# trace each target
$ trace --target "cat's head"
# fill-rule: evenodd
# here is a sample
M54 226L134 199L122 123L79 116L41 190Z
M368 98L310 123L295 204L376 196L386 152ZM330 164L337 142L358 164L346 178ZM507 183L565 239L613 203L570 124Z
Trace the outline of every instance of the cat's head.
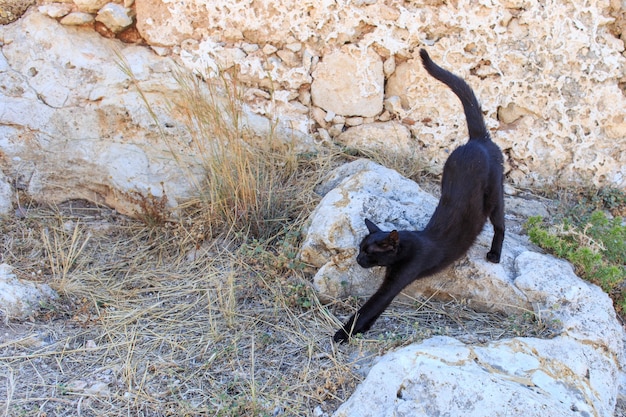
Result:
M395 230L388 232L383 231L368 219L365 219L365 223L368 229L369 233L360 243L360 251L357 257L357 263L364 268L369 268L375 266L386 266L392 264L396 259L399 246L399 233Z

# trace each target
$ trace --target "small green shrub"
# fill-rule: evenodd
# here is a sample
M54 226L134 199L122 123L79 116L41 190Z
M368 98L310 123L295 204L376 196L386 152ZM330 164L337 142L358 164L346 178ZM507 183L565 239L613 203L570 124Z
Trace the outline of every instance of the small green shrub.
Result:
M626 192L616 188L608 187L597 188L591 187L584 187L576 192L570 193L565 197L567 209L567 217L574 220L578 224L582 224L588 222L593 214L598 211L607 211L616 217L622 217L626 216Z
M594 211L584 223L576 224L569 218L565 218L559 225L550 225L539 216L529 218L526 224L526 229L531 241L554 255L568 260L573 263L581 277L600 286L612 297L617 310L621 313L626 313L626 292L624 288L626 281L626 226L621 217L609 218L603 211Z

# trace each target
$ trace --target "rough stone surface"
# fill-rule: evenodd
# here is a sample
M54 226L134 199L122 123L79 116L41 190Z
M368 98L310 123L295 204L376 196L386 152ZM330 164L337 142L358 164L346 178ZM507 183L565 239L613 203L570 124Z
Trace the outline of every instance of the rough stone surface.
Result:
M96 20L102 23L110 30L115 33L120 32L131 25L133 21L130 10L122 5L114 3L108 3L98 11Z
M78 10L83 12L90 13L96 13L110 1L108 0L73 0L73 3L77 6Z
M362 124L349 128L344 132L337 136L336 141L348 147L359 149L365 149L379 153L386 153L392 155L409 155L414 154L417 148L417 144L411 138L411 134L408 128L404 124L392 121L390 122L380 122L368 124Z
M0 310L6 319L16 319L21 320L29 317L37 310L42 302L57 297L56 293L46 284L38 284L32 281L20 280L12 272L12 267L7 264L0 264Z
M11 212L12 208L12 204L13 192L12 188L3 172L0 169L0 216L5 215Z
M4 25L12 22L20 18L26 11L29 7L35 3L35 0L0 0L0 25Z
M92 23L95 19L93 15L88 13L82 12L72 12L67 15L60 20L61 24L69 26L75 26L86 25Z
M559 320L563 331L553 339L515 338L490 343L486 345L470 345L448 337L435 337L388 354L381 358L350 399L337 410L334 417L360 416L364 417L453 415L484 416L613 416L624 357L624 331L615 316L610 299L597 287L578 279L568 263L534 252L523 252L516 259L517 277L514 282L532 302L535 313L544 320Z
M425 45L435 60L468 80L482 101L487 123L505 154L508 180L515 186L577 183L626 187L626 122L624 118L624 13L624 2L580 0L540 5L530 2L483 2L473 8L462 2L439 2L391 4L370 1L335 4L271 0L251 5L243 1L181 2L146 0L115 2L113 7L129 10L122 27L136 14L136 24L118 33L93 19L107 10L107 0L76 0L72 3L47 3L31 9L21 20L0 28L2 73L0 135L1 166L12 182L38 199L87 198L132 213L128 192L160 198L165 191L171 205L189 188L168 153L172 149L185 149L186 133L166 109L169 96L177 94L170 72L172 61L205 77L225 68L238 76L249 89L244 95L251 125L276 127L307 148L313 131L321 143L352 142L378 153L385 150L379 122L402 121L400 148L406 147L438 175L449 152L466 140L464 117L456 96L424 72L414 52ZM132 62L140 84L164 126L166 144L133 87L116 65L115 49ZM147 42L151 48L131 48L102 36L122 38L125 42ZM119 159L131 172L97 165ZM95 185L81 186L85 172L93 173ZM121 154L101 155L111 141ZM8 1L7 12L10 6L29 3ZM57 22L77 27L61 29Z
M316 68L312 75L314 80L311 86L311 93L314 104L327 111L344 116L360 116L371 117L381 113L383 105L384 83L383 65L380 56L370 49L349 46L326 55Z
M0 162L5 173L37 200L57 202L72 198L83 198L109 205L131 215L137 208L130 198L151 195L159 197L166 193L176 202L176 189L184 191L186 187L165 143L158 140L158 130L137 93L117 65L114 51L119 45L96 34L60 25L53 20L36 13L29 13L14 25L2 28L1 34L4 44L2 50L6 65L3 72L4 86L0 103L0 146L4 152ZM120 51L120 56L127 61L151 99L164 101L163 86L174 84L169 75L169 62L165 59L157 59L143 48L127 47Z
M526 186L560 183L594 183L625 187L626 121L621 111L626 105L623 89L625 76L623 32L624 22L623 2L582 0L541 4L529 1L468 3L435 1L385 4L369 2L329 3L318 0L307 2L271 0L251 5L243 1L213 1L165 2L158 0L137 0L137 28L149 44L173 46L174 54L188 55L187 61L198 62L206 58L205 50L186 46L207 43L219 46L211 50L213 61L228 60L232 49L241 46L247 53L238 56L237 63L246 82L269 91L275 91L277 86L299 100L309 88L311 75L339 67L331 63L348 49L378 54L378 59L357 60L362 67L354 67L352 58L329 76L324 78L326 94L317 93L317 79L311 89L314 105L350 116L380 109L375 91L384 84L377 81L364 89L359 84L368 70L386 77L385 98L399 97L402 105L390 100L391 114L378 113L373 116L382 120L388 117L413 119L412 133L419 143L419 151L439 173L449 151L465 141L465 122L457 98L423 71L414 52L425 45L437 61L467 79L477 92L483 104L488 126L508 157L507 171L514 184ZM347 107L357 95L362 98L376 96L376 103L356 110ZM321 126L333 138L343 130ZM299 127L310 128L306 123L299 123Z
M38 7L38 10L42 13L52 18L60 18L65 16L72 11L72 5L67 3L47 3L49 4L44 4Z
M317 268L313 283L322 297L328 299L351 295L368 296L379 286L385 273L383 268L362 269L355 261L360 241L367 233L363 218L368 218L385 230L420 230L427 224L438 202L436 198L422 190L417 184L403 177L395 171L366 160L358 160L336 169L318 190L324 197L311 215L301 250L301 259ZM529 300L512 284L515 277L515 258L522 252L526 251L528 245L523 238L512 233L507 234L500 264L492 264L485 260L492 239L492 229L489 224L468 253L452 267L433 276L421 279L407 288L404 293L410 296L432 297L447 300L452 298L466 300L477 309L515 313L530 308Z
M388 354L381 358L349 400L336 411L335 417L360 416L430 416L434 415L495 416L519 415L532 416L612 416L624 377L623 365L626 358L624 347L625 333L615 314L611 299L601 289L578 278L568 262L537 252L525 239L510 231L506 235L500 264L494 265L484 260L493 233L487 227L466 256L442 273L418 280L403 292L408 295L467 300L474 308L518 314L523 311L533 311L540 321L554 324L559 330L553 339L521 338L506 339L483 345L465 343L449 337L435 337ZM313 281L321 295L330 298L348 295L370 296L381 283L383 268L362 269L355 261L359 240L368 233L362 219L369 218L385 229L421 229L428 221L437 203L436 198L421 190L419 186L394 171L365 160L358 160L337 168L316 190L324 196L311 217L301 250L301 258L319 269ZM523 215L540 209L531 204L519 204L512 212Z

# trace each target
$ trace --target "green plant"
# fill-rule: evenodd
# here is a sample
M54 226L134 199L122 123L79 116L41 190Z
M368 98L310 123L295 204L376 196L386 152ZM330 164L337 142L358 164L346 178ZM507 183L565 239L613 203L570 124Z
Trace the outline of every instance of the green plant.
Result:
M296 284L289 285L287 292L287 296L288 304L293 306L297 306L303 309L310 309L314 305L313 301L313 297L312 290L309 286L301 283Z
M602 287L613 299L617 309L621 312L626 312L626 293L623 288L626 281L626 226L620 217L609 218L603 211L594 211L585 223L577 224L567 217L559 225L551 225L547 223L539 216L529 218L526 224L526 229L531 241L554 255L568 260L573 263L581 277Z
M566 202L567 209L566 212L567 217L574 220L578 225L589 221L591 216L597 211L601 211L606 210L616 217L622 217L626 216L626 192L615 188L609 187L596 188L594 187L584 187L576 191L567 193Z

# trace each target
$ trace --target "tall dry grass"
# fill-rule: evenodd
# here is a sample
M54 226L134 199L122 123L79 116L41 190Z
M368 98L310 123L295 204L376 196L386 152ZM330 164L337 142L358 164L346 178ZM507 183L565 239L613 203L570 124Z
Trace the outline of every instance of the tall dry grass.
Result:
M311 190L325 170L320 167L328 164L331 157L327 152L304 155L298 154L290 138L277 136L274 124L260 134L250 127L243 98L244 90L236 75L236 71L206 71L210 75L206 78L178 69L173 73L179 90L170 100L171 112L174 118L182 122L190 138L186 149L181 152L179 143L167 143L172 155L198 193L183 205L201 211L209 235L214 236L221 234L240 235L265 239L274 236L309 209L314 195ZM157 113L121 55L117 55L120 67L133 82L149 113L160 129ZM202 174L197 176L198 169L190 168L190 160L199 165ZM171 139L161 131L161 138L166 142Z

